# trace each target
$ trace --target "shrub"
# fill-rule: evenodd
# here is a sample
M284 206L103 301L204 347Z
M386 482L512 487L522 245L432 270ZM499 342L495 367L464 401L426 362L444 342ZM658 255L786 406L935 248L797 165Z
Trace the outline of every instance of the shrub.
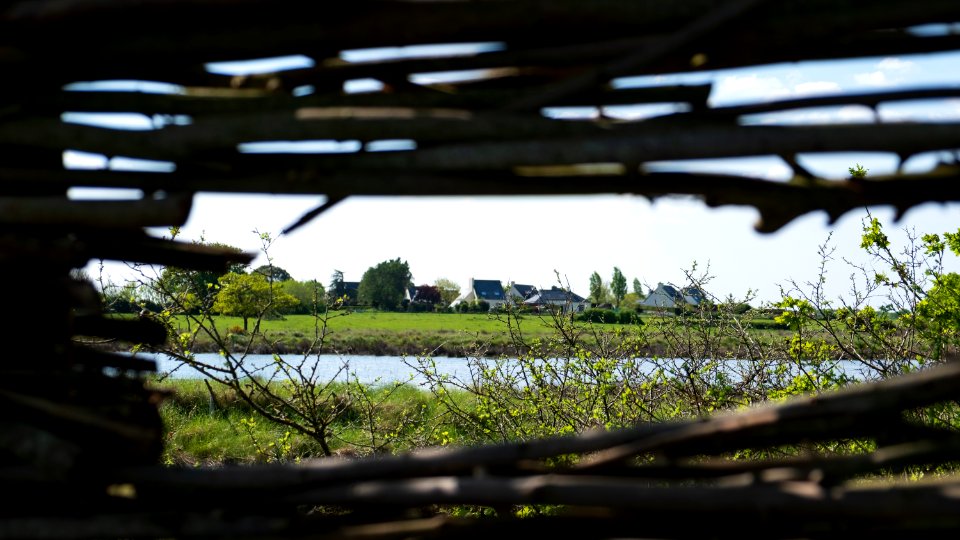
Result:
M638 312L629 310L623 310L618 315L618 322L621 324L629 324L640 325L644 324Z
M611 324L620 322L620 318L617 313L612 310L591 308L586 310L582 314L577 315L576 320L586 322L596 323Z
M434 305L429 303L417 302L409 302L406 308L406 312L415 313L434 312Z
M489 301L481 300L469 303L463 302L457 305L458 311L462 313L486 313L490 311Z

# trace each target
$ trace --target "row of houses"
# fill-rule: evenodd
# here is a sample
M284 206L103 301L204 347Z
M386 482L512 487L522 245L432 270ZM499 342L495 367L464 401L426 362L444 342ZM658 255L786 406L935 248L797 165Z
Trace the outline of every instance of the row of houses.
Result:
M531 307L561 309L566 312L581 312L591 307L591 301L571 291L554 286L549 289L541 290L531 285L516 284L512 282L505 289L500 280L479 280L471 278L466 293L455 301L454 305L464 302L486 301L492 310L508 303L521 304ZM705 300L705 294L697 287L678 288L669 284L658 283L657 289L652 290L644 299L637 301L637 307L653 310L672 310L686 306L696 306Z
M508 303L515 305L522 305L534 308L543 308L560 309L566 312L573 312L580 313L590 307L590 302L585 298L575 293L556 286L542 290L532 285L524 285L512 282L505 288L499 279L470 279L466 292L451 305L484 301L489 304L491 310L498 309Z
M591 301L573 292L556 286L542 290L532 285L519 284L512 282L505 288L500 280L481 280L470 278L465 294L453 302L450 306L455 307L460 303L487 302L491 310L495 310L508 303L536 308L560 309L566 312L582 312L591 307ZM687 306L696 306L705 300L705 294L699 288L693 287L679 288L668 284L658 283L657 289L652 290L644 299L637 301L637 307L650 310L672 310ZM343 282L344 292L351 300L356 301L359 282ZM416 287L410 287L406 292L407 301L415 301Z

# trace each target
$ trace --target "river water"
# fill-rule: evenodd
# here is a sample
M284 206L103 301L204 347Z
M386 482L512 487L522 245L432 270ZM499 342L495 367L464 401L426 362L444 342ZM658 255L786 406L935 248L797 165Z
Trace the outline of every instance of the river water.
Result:
M415 384L427 383L416 357L349 355L312 355L306 358L301 355L283 355L283 361L289 365L300 365L312 380L319 382L332 380L344 382L355 380L367 385L386 384L400 381ZM479 365L493 366L496 361L461 357L432 357L430 367L438 375L465 382L472 380ZM157 360L159 372L174 378L203 378L203 373L168 356L138 353L139 357ZM248 372L265 377L273 377L276 372L274 355L252 354L243 358L242 362ZM669 372L679 368L685 361L681 359L672 360L662 359L655 361L648 359L639 359L630 369L633 376L649 373L658 367L667 367ZM864 379L865 375L861 365L850 362L840 362L834 365L852 379ZM748 360L729 360L722 363L725 367L721 368L735 378L738 371L746 372L753 363ZM225 361L218 354L196 354L197 361L220 367Z
M416 369L417 361L415 357L351 355L312 355L307 360L306 366L311 370L311 377L318 381L336 380L344 382L357 380L364 384L385 384L399 381L417 384L426 382ZM202 374L195 369L165 355L151 355L140 353L139 357L157 360L158 371L175 378L203 378ZM471 376L470 362L477 363L476 359L453 357L432 357L437 373L466 380ZM250 354L242 360L247 369L268 377L273 371L274 359L272 355L258 354ZM215 365L223 365L223 360L219 355L211 353L194 355L199 362ZM285 361L292 364L298 363L304 358L300 355L282 355Z

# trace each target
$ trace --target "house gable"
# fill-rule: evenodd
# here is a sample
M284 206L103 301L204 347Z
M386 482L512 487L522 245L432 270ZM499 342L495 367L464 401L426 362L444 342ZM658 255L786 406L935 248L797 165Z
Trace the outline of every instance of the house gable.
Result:
M500 280L476 280L471 277L466 293L451 304L453 307L462 303L469 303L482 301L486 301L492 309L505 303L506 299L503 288Z
M505 302L505 297L503 287L500 280L473 280L473 290L476 300L480 301L483 300L490 302Z
M695 287L689 287L681 290L671 285L667 285L659 283L656 290L650 292L648 296L642 301L638 303L639 306L663 309L673 309L684 305L697 306L703 301L704 295L702 291Z
M589 307L589 304L586 299L572 292L554 286L550 289L537 292L525 300L524 304L530 306L554 306L561 307L564 311L571 310L580 312Z
M511 283L507 293L507 297L521 300L525 300L529 298L534 294L537 293L537 288L532 285L519 284Z

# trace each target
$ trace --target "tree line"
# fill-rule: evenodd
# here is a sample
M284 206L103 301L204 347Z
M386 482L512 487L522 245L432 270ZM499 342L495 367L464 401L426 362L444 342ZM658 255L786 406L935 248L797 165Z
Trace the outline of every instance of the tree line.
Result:
M195 271L172 267L165 267L156 278L131 281L120 287L110 286L102 287L107 308L114 313L148 313L168 310L174 305L179 312L194 314L207 312L244 318L244 331L249 331L249 320L260 316L277 317L289 314L315 314L340 307L362 305L389 311L405 309L418 310L415 305L446 308L460 295L460 286L451 280L442 277L431 284L415 286L408 262L397 258L379 263L366 271L358 285L346 282L341 271L335 270L326 286L318 280L297 281L289 272L271 261L251 270L244 264L234 264L225 272ZM206 244L240 253L240 248L218 243ZM269 236L261 235L262 240L269 243ZM413 288L412 299L407 294Z

